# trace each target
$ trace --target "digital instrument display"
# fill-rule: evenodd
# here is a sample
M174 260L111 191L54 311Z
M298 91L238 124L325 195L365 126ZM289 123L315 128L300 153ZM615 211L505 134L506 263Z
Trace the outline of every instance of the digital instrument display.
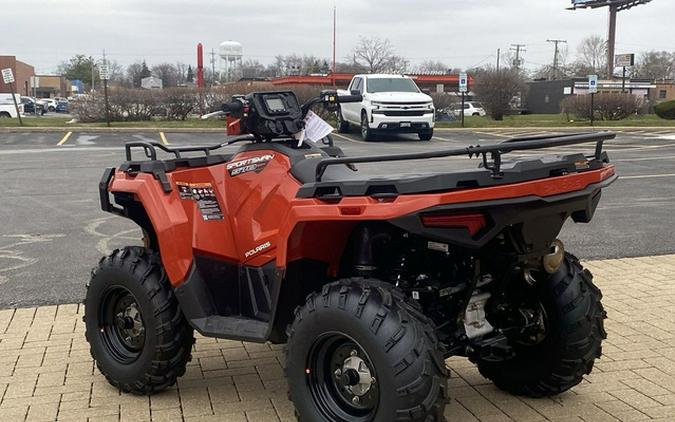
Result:
M275 97L271 97L273 98L265 98L265 102L266 106L270 113L271 112L282 112L286 111L286 108L281 98Z

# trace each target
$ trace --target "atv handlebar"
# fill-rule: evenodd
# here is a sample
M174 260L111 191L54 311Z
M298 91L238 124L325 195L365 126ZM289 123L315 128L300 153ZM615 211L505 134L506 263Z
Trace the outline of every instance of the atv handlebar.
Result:
M222 105L222 111L226 113L237 113L243 110L244 106L244 102L237 100L233 100Z

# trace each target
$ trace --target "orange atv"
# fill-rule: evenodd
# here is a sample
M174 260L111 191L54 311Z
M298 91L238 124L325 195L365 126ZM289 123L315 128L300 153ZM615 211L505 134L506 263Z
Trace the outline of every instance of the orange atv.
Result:
M170 148L157 143L135 142L126 144L126 161L117 169L107 168L99 185L102 210L134 220L142 229L144 246L125 247L102 259L93 272L86 296L86 336L99 369L111 384L128 393L151 394L171 386L184 373L194 341L193 329L206 336L255 342L286 343L286 374L291 397L301 421L441 421L447 397L448 356L466 356L502 390L533 397L558 394L578 384L600 355L605 313L591 275L557 238L564 221L590 222L603 190L618 177L601 147L614 134L597 133L517 138L498 144L410 154L346 157L327 137L316 143L306 139L319 117L309 111L316 104L337 112L340 102L361 100L359 96L338 97L334 91L327 91L301 106L292 92L252 93L224 105L229 129L245 134L227 143L246 142L233 154L217 153L223 145ZM479 157L480 165L465 171L371 178L358 178L354 164L458 156ZM593 142L593 154L574 153L508 160L503 157L513 151L540 149ZM146 153L142 160L132 159L133 151ZM159 160L158 153L172 156Z

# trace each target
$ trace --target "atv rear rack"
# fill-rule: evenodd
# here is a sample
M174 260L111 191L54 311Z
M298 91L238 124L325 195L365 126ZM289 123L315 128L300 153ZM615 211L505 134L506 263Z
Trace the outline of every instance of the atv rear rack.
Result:
M501 168L503 154L514 151L539 149L595 142L596 143L594 157L597 161L602 159L603 141L615 138L616 134L606 131L600 132L551 136L547 135L513 138L497 144L482 146L478 145L448 150L401 154L329 158L322 159L316 166L316 182L320 182L328 166L344 164L366 163L423 159L467 155L471 158L475 156L481 156L484 168L490 170L493 178L498 179L502 177Z

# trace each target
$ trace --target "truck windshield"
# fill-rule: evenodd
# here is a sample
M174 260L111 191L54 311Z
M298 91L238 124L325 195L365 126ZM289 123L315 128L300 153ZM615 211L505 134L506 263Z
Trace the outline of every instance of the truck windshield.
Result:
M367 81L367 93L388 92L419 92L418 88L411 79L403 78L369 78Z

